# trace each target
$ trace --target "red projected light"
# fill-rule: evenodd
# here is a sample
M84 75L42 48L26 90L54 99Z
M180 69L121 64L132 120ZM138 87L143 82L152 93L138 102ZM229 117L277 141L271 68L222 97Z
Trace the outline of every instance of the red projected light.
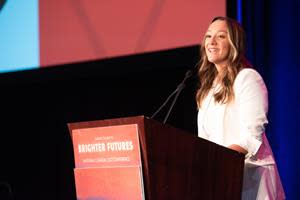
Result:
M79 0L70 2L66 0L52 0L50 1L40 1L40 62L41 66L45 66L89 60L119 56L166 49L198 44L201 40L203 34L208 24L214 16L225 15L226 7L226 0L187 1L181 0L167 0L163 1L147 0L139 1L135 0L121 1L114 0L108 1L95 1Z

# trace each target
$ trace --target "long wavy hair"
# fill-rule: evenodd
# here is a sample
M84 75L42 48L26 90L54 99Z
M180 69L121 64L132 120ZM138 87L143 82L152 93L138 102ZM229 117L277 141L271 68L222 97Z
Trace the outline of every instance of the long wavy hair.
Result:
M233 84L236 77L239 72L244 68L252 67L245 57L246 45L246 36L244 31L241 25L236 21L232 19L225 17L215 17L211 22L211 24L217 20L221 20L226 22L229 42L230 45L228 58L228 64L221 75L220 79L220 89L214 94L214 98L215 102L222 104L230 103L234 98ZM214 64L214 63L209 62L205 51L205 38L204 36L200 50L201 54L201 60L198 72L199 81L199 85L196 94L196 101L199 109L204 99L212 88L213 87L213 83L218 74L218 72Z

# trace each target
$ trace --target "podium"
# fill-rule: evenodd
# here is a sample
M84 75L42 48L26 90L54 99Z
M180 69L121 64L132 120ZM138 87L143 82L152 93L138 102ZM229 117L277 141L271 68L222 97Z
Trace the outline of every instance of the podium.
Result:
M193 135L185 131L161 123L143 116L132 117L93 121L73 123L68 124L69 130L72 136L75 158L75 174L77 198L81 199L79 192L83 190L87 194L91 189L91 187L96 187L94 191L103 191L120 195L111 199L131 199L126 197L127 191L115 191L113 186L119 187L117 181L107 186L106 180L86 182L80 185L80 177L85 176L89 178L99 176L110 179L108 171L111 169L114 173L120 173L124 169L121 167L112 167L110 162L102 162L101 158L97 158L98 163L88 163L86 166L78 157L78 151L84 152L84 148L80 149L80 137L74 137L74 134L80 130L102 130L102 128L109 128L122 135L122 128L136 127L137 143L130 141L130 144L123 142L123 147L129 151L136 144L139 146L138 153L140 164L133 159L134 164L129 165L137 166L137 186L140 187L141 195L141 199L154 200L196 200L203 199L207 200L214 199L241 199L242 186L243 180L244 155ZM96 148L92 149L97 157L103 152L108 150L107 144L102 143L98 143ZM136 174L131 176L120 176L120 181L126 180L126 177L133 178ZM103 137L97 137L97 140L105 139L109 140L110 135ZM90 133L82 131L80 135L85 136ZM125 158L130 162L130 158L123 155L119 158ZM99 199L110 199L109 197L99 196ZM131 185L123 182L123 186ZM118 165L120 160L115 159ZM97 134L97 131L95 131L91 134ZM98 167L100 161L102 166ZM113 131L108 134L115 134ZM94 193L93 198L97 199ZM128 192L133 194L133 190ZM78 174L76 170L80 170ZM123 164L126 163L123 159Z

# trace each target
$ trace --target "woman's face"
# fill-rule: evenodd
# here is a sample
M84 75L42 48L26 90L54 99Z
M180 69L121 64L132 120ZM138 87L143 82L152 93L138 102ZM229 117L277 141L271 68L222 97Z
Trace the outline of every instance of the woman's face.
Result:
M210 62L214 63L217 68L218 72L219 71L228 64L228 58L230 47L230 45L228 35L227 26L226 22L221 20L216 20L218 21L215 21L211 24L210 25L205 35L204 46L205 44L205 51L209 62Z

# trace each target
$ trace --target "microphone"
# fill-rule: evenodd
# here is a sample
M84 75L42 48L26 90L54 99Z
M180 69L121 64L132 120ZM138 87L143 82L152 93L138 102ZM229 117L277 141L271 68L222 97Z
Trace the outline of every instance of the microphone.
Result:
M184 78L174 91L170 94L164 102L151 117L151 119L153 119L167 103L174 94L175 96L171 105L163 121L163 124L165 124L172 110L172 109L176 102L179 95L183 89L184 89L186 80L188 80L195 72L197 68L197 67L201 60L197 62L192 69L188 70L185 74L185 76Z

